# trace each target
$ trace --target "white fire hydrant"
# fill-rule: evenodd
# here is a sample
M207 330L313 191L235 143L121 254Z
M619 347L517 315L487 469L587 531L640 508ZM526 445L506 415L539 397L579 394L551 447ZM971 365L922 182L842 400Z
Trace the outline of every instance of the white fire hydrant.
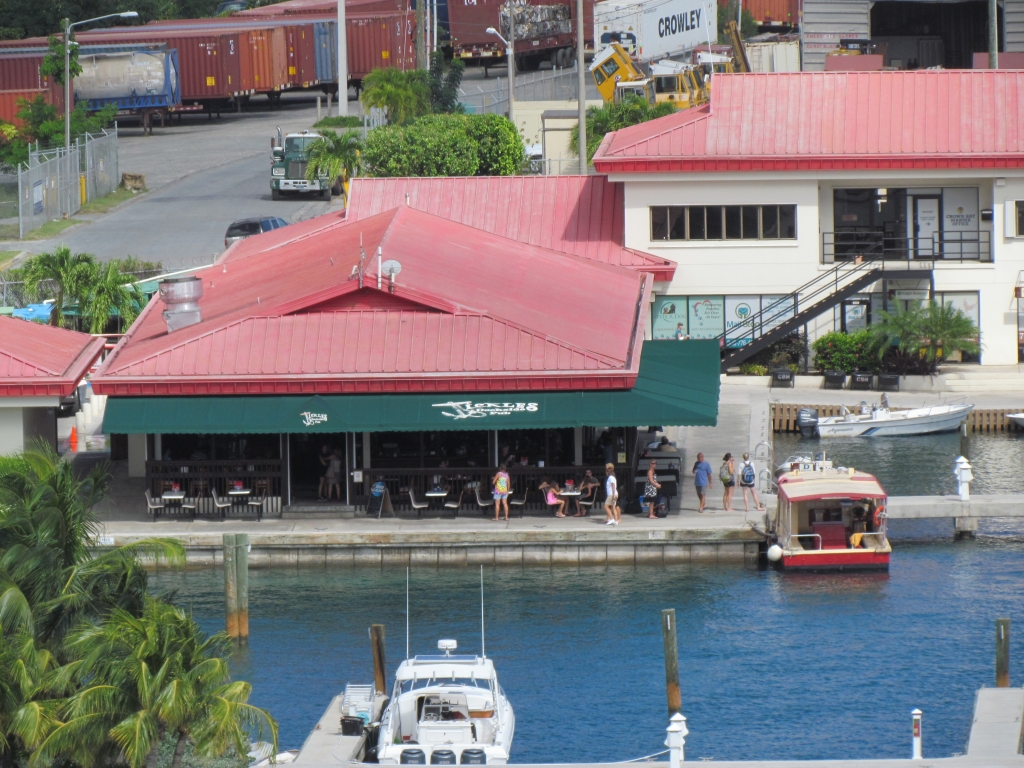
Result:
M970 484L973 479L972 467L967 459L962 456L958 456L955 462L953 472L957 482L957 491L961 501L968 501L970 497Z
M684 759L684 754L685 736L689 733L686 724L686 718L679 713L674 713L670 719L670 724L667 728L667 737L665 742L665 746L669 747L670 755L670 768L679 768Z

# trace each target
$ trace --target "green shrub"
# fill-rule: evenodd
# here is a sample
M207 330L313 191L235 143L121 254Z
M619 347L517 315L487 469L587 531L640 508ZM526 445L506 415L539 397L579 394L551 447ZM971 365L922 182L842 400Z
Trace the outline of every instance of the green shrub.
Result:
M748 362L740 365L740 372L742 375L755 376L763 376L768 375L768 370L767 366Z
M363 119L359 116L353 116L343 116L325 117L315 123L313 127L316 129L327 128L361 128L363 124Z
M815 356L815 366L820 373L829 370L839 370L849 373L859 370L875 371L878 365L877 356L872 354L871 338L868 331L859 331L852 334L841 332L830 332L817 339L812 345Z
M479 168L476 175L487 176L514 176L521 168L525 159L525 150L521 139L513 123L503 116L494 114L464 115L467 133L478 145Z

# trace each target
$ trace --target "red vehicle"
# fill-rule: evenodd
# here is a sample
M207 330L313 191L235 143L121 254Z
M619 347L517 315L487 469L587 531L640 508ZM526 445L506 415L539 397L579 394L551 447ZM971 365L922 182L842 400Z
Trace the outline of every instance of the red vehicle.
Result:
M839 571L888 570L891 550L887 535L886 494L874 476L850 468L809 470L797 470L784 473L778 478L778 500L773 519L769 513L769 532L774 541L767 551L768 561L781 570L818 572Z

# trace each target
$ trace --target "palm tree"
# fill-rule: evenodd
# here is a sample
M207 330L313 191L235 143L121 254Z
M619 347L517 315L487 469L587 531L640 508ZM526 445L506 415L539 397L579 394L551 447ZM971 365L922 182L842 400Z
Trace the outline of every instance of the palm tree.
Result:
M54 691L49 687L55 662L51 652L38 648L31 632L19 631L0 636L0 764L6 768L24 763L30 751L36 748L56 724Z
M123 271L119 262L111 261L99 266L94 282L89 286L80 306L82 315L91 333L96 334L103 333L109 321L112 312L116 310L126 328L132 324L146 302L145 297L135 280L134 276Z
M969 354L977 354L980 350L978 329L971 319L958 309L951 305L941 305L933 299L921 313L919 325L919 336L924 357L933 369L956 352L965 352Z
M313 180L319 177L325 177L333 181L340 179L347 200L349 180L358 173L362 148L362 142L357 132L351 129L340 135L331 130L323 130L320 137L310 144L308 151L309 160L306 172L306 179Z
M360 99L366 107L386 109L389 124L399 124L430 111L429 85L426 80L426 75L411 75L394 68L374 69L363 79L363 88Z
M96 272L96 260L91 254L72 254L68 246L59 246L51 253L40 254L27 260L25 266L25 281L34 297L39 297L40 282L51 281L55 288L54 305L50 319L50 325L66 327L67 323L64 316L65 305L75 300L80 301L94 279Z
M586 124L587 130L587 151L588 161L592 158L607 133L669 115L675 112L675 106L670 102L662 102L652 105L640 96L628 95L622 102L587 108ZM573 126L570 135L570 151L578 157L579 153L578 126Z

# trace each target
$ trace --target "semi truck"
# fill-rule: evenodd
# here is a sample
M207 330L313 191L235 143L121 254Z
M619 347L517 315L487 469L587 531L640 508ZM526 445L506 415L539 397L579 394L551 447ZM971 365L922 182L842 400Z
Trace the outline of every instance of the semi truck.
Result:
M272 154L272 165L270 183L272 200L280 200L284 193L317 193L323 200L330 200L333 194L340 194L343 189L343 178L329 179L325 174L321 174L316 178L311 180L306 177L309 160L309 147L322 136L316 132L305 131L283 135L279 127L276 138L271 140Z
M594 5L594 39L596 50L601 51L614 42L620 44L637 62L648 62L670 57L693 49L702 44L717 40L717 14L697 0L649 0L639 3L619 2L615 0L604 0Z

